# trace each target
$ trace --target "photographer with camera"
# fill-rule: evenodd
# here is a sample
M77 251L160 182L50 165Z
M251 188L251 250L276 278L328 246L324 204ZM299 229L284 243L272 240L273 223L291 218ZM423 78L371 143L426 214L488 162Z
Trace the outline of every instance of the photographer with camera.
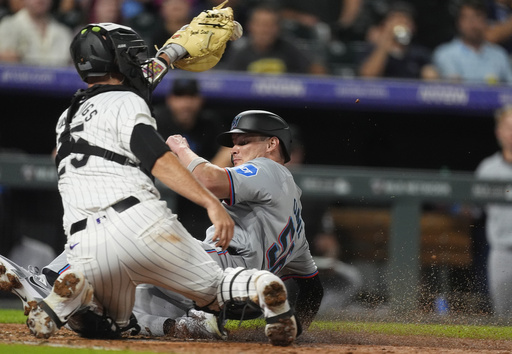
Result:
M428 48L413 43L413 37L416 29L415 18L415 10L410 4L403 2L395 2L391 6L381 22L377 25L370 28L367 33L367 40L369 44L368 50L363 52L359 67L359 75L365 77L377 77L410 78L415 79L422 78L427 79L435 77L430 65L431 54Z

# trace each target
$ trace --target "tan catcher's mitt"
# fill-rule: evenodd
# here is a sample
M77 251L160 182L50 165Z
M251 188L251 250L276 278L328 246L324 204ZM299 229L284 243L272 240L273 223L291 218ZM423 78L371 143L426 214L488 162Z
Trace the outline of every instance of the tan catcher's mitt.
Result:
M191 21L189 25L185 26L174 34L163 46L174 43L178 44L185 48L189 55L173 63L173 65L183 70L198 72L209 70L217 64L221 58L225 50L227 41L239 39L243 32L241 25L234 20L232 7L222 8L228 1L226 1L210 10L206 10L202 12Z

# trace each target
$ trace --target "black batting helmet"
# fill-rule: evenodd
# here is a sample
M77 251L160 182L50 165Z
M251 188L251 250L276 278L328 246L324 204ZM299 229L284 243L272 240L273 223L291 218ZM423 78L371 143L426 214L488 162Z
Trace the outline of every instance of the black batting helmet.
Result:
M235 133L255 133L271 137L276 136L280 141L284 157L285 157L285 163L290 160L290 150L292 141L290 127L283 118L271 112L260 110L248 110L240 113L233 119L230 130L221 134L217 137L217 141L220 145L228 147L233 147L233 143L231 135Z
M100 23L86 25L74 38L70 46L70 51L72 59L76 69L83 81L87 82L88 77L103 76L109 73L120 73L124 75L127 84L137 89L144 94L148 93L149 84L145 78L142 72L141 64L148 59L148 48L141 36L129 27L113 23Z

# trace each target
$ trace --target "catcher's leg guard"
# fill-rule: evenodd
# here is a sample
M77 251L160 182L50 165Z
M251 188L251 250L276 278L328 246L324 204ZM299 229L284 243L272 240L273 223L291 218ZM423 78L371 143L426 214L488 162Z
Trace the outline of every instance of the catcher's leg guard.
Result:
M284 283L277 276L267 271L259 270L248 270L241 267L235 269L231 268L225 269L225 276L218 290L217 296L220 307L229 309L239 306L255 306L261 309L267 322L265 329L265 333L273 345L285 346L289 345L295 340L297 333L297 324L294 316L287 299L287 292Z

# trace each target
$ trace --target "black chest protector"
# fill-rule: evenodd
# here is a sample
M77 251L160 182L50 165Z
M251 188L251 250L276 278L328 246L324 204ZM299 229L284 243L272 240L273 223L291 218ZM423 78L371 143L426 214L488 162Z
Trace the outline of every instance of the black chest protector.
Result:
M60 148L58 149L55 161L57 169L62 160L71 153L76 153L83 154L87 156L96 156L124 165L129 165L137 168L141 168L137 164L133 162L127 157L97 146L90 145L87 141L81 138L75 141L71 135L72 131L78 131L83 128L83 125L71 129L70 125L73 117L80 106L92 97L105 92L116 91L129 91L134 93L141 97L137 90L131 87L123 85L95 85L87 89L81 89L76 92L72 99L71 104L68 110L65 122L65 126L63 131L59 138ZM151 174L148 170L140 169L147 175L153 179ZM65 173L65 167L58 171L59 176Z

